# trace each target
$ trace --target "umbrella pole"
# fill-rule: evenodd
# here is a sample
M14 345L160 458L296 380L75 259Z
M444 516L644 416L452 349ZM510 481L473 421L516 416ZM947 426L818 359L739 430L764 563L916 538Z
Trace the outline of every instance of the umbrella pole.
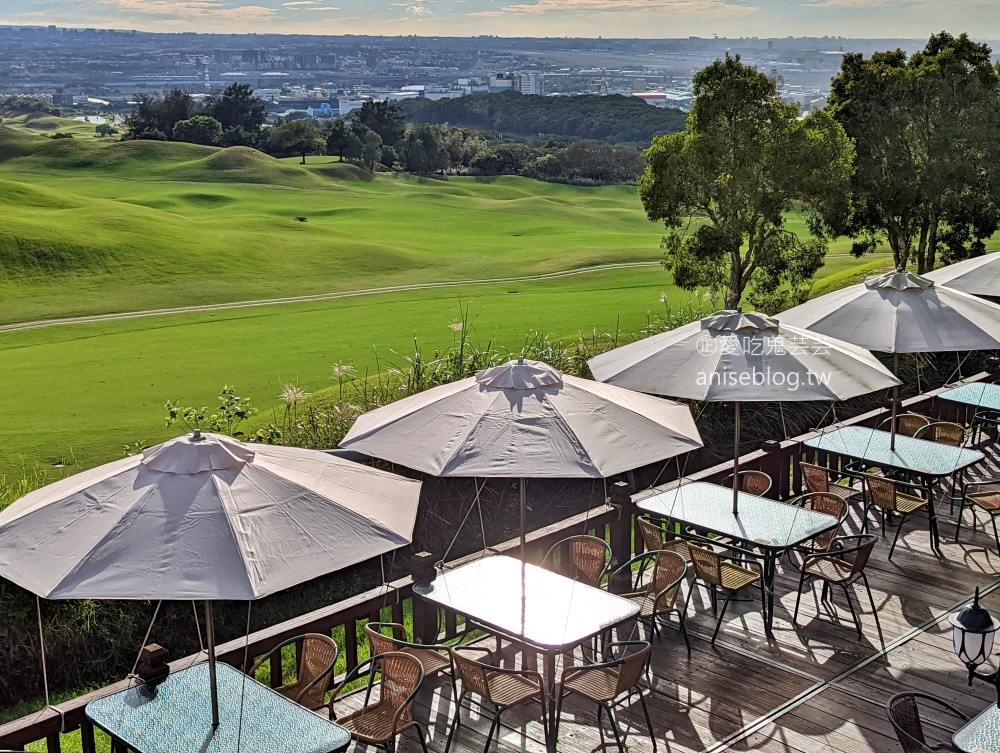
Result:
M218 693L216 667L216 660L213 608L211 600L205 600L205 606L206 624L207 644L210 681L211 688L212 722L213 730L218 728L220 723L219 714Z
M519 481L520 493L520 559L525 562L526 528L526 479L522 476Z
M891 452L895 450L895 443L897 428L898 385L894 385L891 410L891 425L890 448ZM899 354L894 352L893 357L893 375L898 378Z
M733 467L733 514L738 516L738 503L739 481L738 473L739 469L740 437L741 427L740 422L741 418L740 411L740 402L735 402L735 433L734 444Z

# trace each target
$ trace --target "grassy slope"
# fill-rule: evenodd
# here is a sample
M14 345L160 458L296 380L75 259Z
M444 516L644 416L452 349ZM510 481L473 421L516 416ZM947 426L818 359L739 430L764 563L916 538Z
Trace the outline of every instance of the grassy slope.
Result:
M583 189L517 179L424 181L406 177L370 176L354 167L319 158L305 169L243 148L220 151L180 144L124 143L105 144L32 139L0 132L0 189L7 211L0 233L0 256L7 273L0 272L0 296L7 301L0 316L4 321L325 292L386 284L538 273L611 261L656 260L659 230L645 220L633 189L626 187ZM27 266L28 257L46 261Z

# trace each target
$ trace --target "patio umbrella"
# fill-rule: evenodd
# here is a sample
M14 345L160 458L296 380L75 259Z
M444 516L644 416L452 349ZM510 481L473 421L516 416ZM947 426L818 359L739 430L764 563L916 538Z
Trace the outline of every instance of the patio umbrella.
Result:
M938 285L932 280L898 268L893 272L869 277L865 282L824 295L784 312L781 316L783 322L852 343L865 349L893 353L894 372L898 372L898 354L903 353L990 350L1000 348L1000 306L964 292ZM893 394L891 447L895 444L897 389Z
M738 311L722 311L690 324L615 349L591 359L588 364L597 380L633 390L709 402L733 402L736 406L733 469L733 511L738 514L738 483L740 416L741 402L843 400L900 383L867 350L801 329L760 314Z
M130 457L69 477L26 495L0 513L0 575L45 599L78 599L205 600L214 725L218 723L212 600L253 600L381 554L410 542L415 519L421 483L314 451L296 448L243 444L233 438L196 431Z
M526 478L603 478L690 451L703 444L687 406L560 373L545 363L518 359L468 378L433 388L361 415L339 446L437 476L508 478L520 478L521 537L522 557L525 537Z
M925 275L926 278L951 289L977 296L1000 297L1000 255L995 253L976 257L948 265Z

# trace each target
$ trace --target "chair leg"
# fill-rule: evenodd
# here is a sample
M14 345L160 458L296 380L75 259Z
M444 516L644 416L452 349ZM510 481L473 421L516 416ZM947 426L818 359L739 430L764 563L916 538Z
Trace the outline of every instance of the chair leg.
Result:
M490 746L493 740L494 734L498 733L500 720L502 709L498 708L494 711L494 717L488 734L486 744L484 749L484 753L489 753Z
M609 719L610 726L620 753L625 753L625 750L614 714L610 706L603 703L599 705L606 708Z
M650 737L653 747L654 753L656 752L657 746L655 735L652 727L651 720L645 700L644 696L640 689L638 694Z
M962 524L963 515L966 507L964 499L960 504L958 515L956 520L955 537L955 543L959 542L960 531ZM973 510L973 516L975 516L975 512ZM975 530L975 523L973 526Z
M861 575L871 606L877 629L879 635L880 643L884 646L884 639L880 624L879 618L874 600L866 574L862 572Z
M560 690L556 704L555 716L552 730L551 731L552 739L557 742L558 738L558 731L561 720L561 713L565 694Z
M892 555L897 542L900 536L902 530L905 523L905 516L898 524L896 533L893 539L887 559L891 562Z
M685 622L686 622L684 613L679 613L679 630L684 640L687 650L688 654L692 653L691 652L691 647L688 634L686 628Z
M414 721L414 728L416 729L423 753L429 753L426 745L425 736L424 732L420 724Z
M715 641L719 632L729 603L733 594L730 590L727 594L722 606L720 614L718 618L716 627L711 640L712 645Z
M466 694L467 693L463 691L460 695L456 696L456 706L455 715L451 725L446 741L444 753L448 753L454 736L457 730L461 725L461 714L460 716L462 702Z
M696 586L697 585L695 581L692 581L689 590L688 594L684 602L684 605L682 613L682 618L687 614L690 602Z
M805 572L801 570L793 616L793 625L797 625L797 620L802 592L806 576Z
M859 638L863 636L862 625L858 613L854 606L852 597L849 589L846 584L841 584L846 599L851 612L852 616Z

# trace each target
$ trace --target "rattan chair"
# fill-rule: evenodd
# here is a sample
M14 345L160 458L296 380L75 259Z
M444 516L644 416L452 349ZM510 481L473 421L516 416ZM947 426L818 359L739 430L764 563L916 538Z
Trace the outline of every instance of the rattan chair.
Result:
M610 545L603 539L588 535L577 535L560 540L550 548L543 559L542 566L574 580L598 587L609 570L613 555Z
M649 662L651 651L651 644L645 641L629 641L607 644L603 663L566 667L561 671L553 736L557 739L563 701L572 692L598 705L597 728L602 731L602 715L606 711L620 753L626 753L613 711L617 707L630 701L634 693L638 695L654 751L656 750L656 740L640 682ZM614 657L615 649L621 649L620 656Z
M688 566L683 557L673 551L662 550L640 553L614 571L609 579L609 583L628 582L628 577L635 571L635 576L630 593L619 594L640 606L640 619L649 620L649 635L660 636L659 621L676 610L679 617L679 629L690 653L690 645L685 626L685 614L677 602L681 585L687 573Z
M825 467L803 462L799 464L807 492L829 494L839 497L846 502L863 499L863 489L858 489L851 486L836 483L830 479L830 470Z
M848 512L848 508L846 500L840 496L824 492L815 492L802 495L791 502L796 505L805 509L829 515L838 520L838 526L810 540L799 550L807 553L829 551L839 535L840 528L846 519Z
M871 605L880 639L882 635L879 618L867 577L864 571L873 549L878 539L874 534L862 534L839 538L828 551L816 552L807 555L801 569L792 624L797 625L797 618L803 589L807 580L814 580L823 583L821 599L825 601L829 598L832 586L840 586L846 597L858 635L862 636L862 625L851 595L851 587L860 580L864 586Z
M896 416L896 434L904 436L915 437L920 430L932 422L927 417L914 413L903 413ZM882 421L877 428L886 431L890 431L892 424L892 417L890 416Z
M411 655L419 660L423 668L425 680L451 671L450 648L446 645L434 645L420 644L408 641L405 627L398 623L368 622L363 628L370 645L372 654L380 654L398 651ZM453 675L451 681L453 697L458 697ZM384 631L389 631L387 636Z
M296 678L294 682L275 688L275 692L311 710L317 710L326 705L326 694L330 687L339 651L338 644L325 634L311 633L285 640L262 657L253 665L248 674L253 677L259 668L275 654L280 655L283 648L301 642L300 659Z
M668 538L664 529L649 516L641 516L636 518L637 523L644 547L648 551L669 551L679 555L686 562L690 562L690 555L686 540L679 538Z
M461 691L455 706L455 716L450 729L445 747L445 753L449 750L455 734L461 725L461 714L462 702L467 694L476 694L494 707L493 720L487 737L484 753L488 753L495 734L498 738L501 715L505 710L537 700L541 704L544 735L547 741L549 735L545 688L540 674L536 671L501 668L461 655L470 652L480 652L486 655L491 653L487 649L469 646L451 649L450 655L455 675L461 683Z
M923 439L959 448L964 447L967 436L966 428L960 423L938 421L930 423L918 432L917 437ZM964 467L951 474L951 492L949 496L950 510L954 512L954 503L961 500L961 496L956 493L958 486L964 478L965 470Z
M929 508L929 500L919 495L927 492L924 488L918 485L874 475L867 475L865 480L869 494L869 502L882 510L882 531L884 536L888 518L893 515L901 516L888 556L890 560L906 519L912 514ZM934 521L928 513L928 528L932 544L935 540ZM901 487L912 490L918 494L902 492ZM864 518L867 527L867 509Z
M770 489L772 485L772 480L770 476L762 471L754 470L739 471L739 490L746 493L761 496L765 495ZM733 484L733 476L729 475L720 482L721 485L731 489Z
M924 732L917 700L928 702L949 713L955 717L967 722L970 718L948 702L927 694L915 692L904 692L892 696L886 704L886 713L895 732L903 753L926 753L932 751L953 749L949 742L933 744L927 742Z
M961 502L956 524L955 539L958 543L963 515L966 508L973 508L973 529L975 532L976 524L975 512L979 510L989 515L993 530L998 553L1000 555L1000 536L998 532L996 520L1000 512L1000 478L991 478L968 483L963 486Z
M766 600L760 563L747 559L734 559L728 555L733 547L728 547L725 555L689 542L689 547L695 579L689 592L682 612L685 616L694 590L694 583L702 582L709 589L713 611L718 613L718 620L710 643L714 644L721 627L729 602L737 592L749 586L758 585L760 589L762 614L766 609ZM717 594L720 590L726 596L720 612L717 607ZM751 567L741 566L738 562Z
M383 748L390 753L394 753L396 738L405 731L415 727L424 753L427 749L422 726L413 719L412 708L414 700L424 676L422 664L414 656L400 652L389 652L372 656L349 673L334 692L329 705L330 718L349 731L354 740ZM357 678L365 670L369 671L368 693L365 704L362 708L338 718L335 712L335 702L340 690ZM376 674L379 678L379 699L369 704L370 692L375 682Z

